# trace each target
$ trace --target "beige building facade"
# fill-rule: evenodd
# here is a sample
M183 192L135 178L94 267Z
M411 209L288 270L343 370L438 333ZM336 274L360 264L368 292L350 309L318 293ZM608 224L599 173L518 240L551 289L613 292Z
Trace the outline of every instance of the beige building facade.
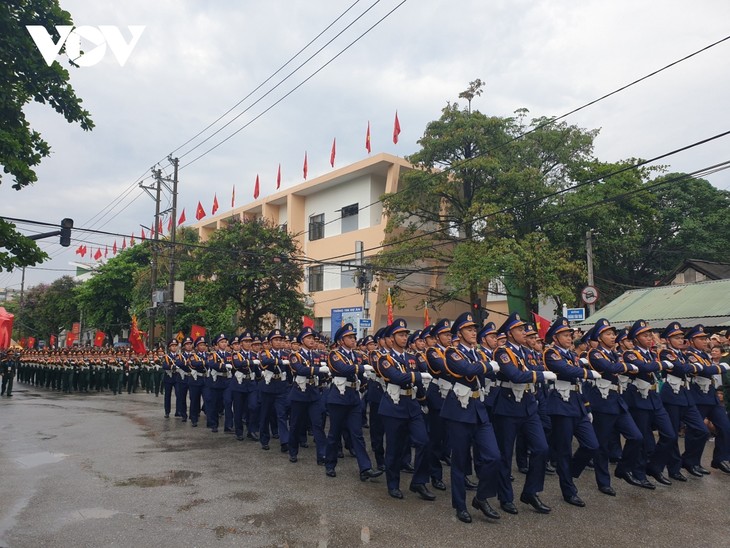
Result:
M247 220L266 218L285 229L298 241L303 257L324 264L305 264L305 278L303 290L314 313L315 328L328 335L348 320L359 328L360 335L370 333L387 323L387 284L375 279L367 298L369 309L365 310L366 298L357 288L354 276L358 268L357 246L363 249L364 263L377 252L384 239L386 223L380 198L383 194L397 191L401 174L413 167L402 158L381 153L236 208L222 214L201 220L195 225L203 242L216 230L232 219ZM434 275L410 275L401 285L394 300L394 317L405 317L411 329L423 328L424 308L429 288L441 282ZM463 303L450 303L437 310L429 305L428 313L432 323L442 317L453 318L470 307ZM496 295L487 298L486 307L493 311L489 319L499 323L507 309L506 299Z

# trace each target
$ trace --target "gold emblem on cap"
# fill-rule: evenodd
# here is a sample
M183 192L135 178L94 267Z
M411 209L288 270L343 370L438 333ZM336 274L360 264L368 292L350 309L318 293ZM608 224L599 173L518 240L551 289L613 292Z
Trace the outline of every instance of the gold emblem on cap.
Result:
M521 319L519 315L520 314L515 314L515 318L516 320L521 321Z
M472 316L471 315L467 315L467 318L465 318L469 321L473 321L472 318Z

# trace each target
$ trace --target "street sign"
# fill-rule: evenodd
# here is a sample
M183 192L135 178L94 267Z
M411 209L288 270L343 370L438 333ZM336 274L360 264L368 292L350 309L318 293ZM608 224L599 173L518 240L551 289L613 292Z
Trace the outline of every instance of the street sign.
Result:
M372 326L372 319L366 319L363 318L359 319L359 327L362 328L371 328Z
M588 284L581 292L581 298L584 303L590 305L596 303L598 299L599 295L597 288Z
M567 308L567 319L570 321L581 321L585 320L585 308Z

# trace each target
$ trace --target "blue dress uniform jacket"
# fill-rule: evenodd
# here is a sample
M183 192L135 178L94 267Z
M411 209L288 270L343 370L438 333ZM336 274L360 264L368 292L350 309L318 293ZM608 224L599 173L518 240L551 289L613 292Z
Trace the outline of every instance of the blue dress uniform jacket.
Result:
M588 396L591 406L591 410L600 413L616 415L628 410L628 406L617 390L620 386L618 375L627 375L630 368L613 352L599 346L588 353L588 359L591 367L602 375L602 379L611 383L613 388L609 388L604 399L601 390L594 384L584 384L584 393Z
M328 356L328 363L333 379L340 378L344 378L346 382L345 391L343 395L335 385L334 381L327 394L327 404L350 405L360 405L361 400L357 389L362 378L364 370L361 362L356 354L341 349L337 349L330 352Z
M205 363L207 357L206 353L190 352L182 352L190 371L190 377L188 377L188 384L190 404L190 419L193 426L197 426L200 414L201 406L201 397L203 397L203 390L207 373L207 369Z
M694 376L691 383L690 389L696 405L716 405L720 403L717 394L715 382L712 382L713 377L717 375L722 375L723 371L719 365L713 364L710 358L706 353L695 348L689 348L687 351L687 361L693 367L694 371L692 372ZM701 386L702 381L697 378L711 380L709 384L705 383L708 389L705 393Z
M631 406L639 409L650 410L663 408L660 396L657 392L657 378L655 374L665 369L664 366L658 361L656 354L648 350L638 348L624 352L623 357L625 363L631 364L637 367L639 371L634 376L634 378L648 383L652 386L649 390L647 398L643 398L637 388L633 383L629 385L624 396L630 408Z
M497 373L490 368L484 377L485 389L485 393L484 404L491 415L498 392L498 382ZM485 347L480 347L479 349L483 354L487 362L494 360L494 351Z
M321 397L320 385L328 376L319 372L321 366L318 354L316 351L301 350L298 352L290 354L290 367L294 382L293 382L290 394L290 400L303 402L318 401ZM297 377L303 377L306 379L303 385L297 381Z
M549 390L546 409L549 415L556 415L576 417L583 416L588 413L587 407L590 403L582 395L580 381L589 378L589 371L582 367L578 357L574 352L555 346L544 350L544 361L546 369L555 373L560 381L571 382L573 386L569 393L568 402L563 399L557 389Z
M288 355L282 350L266 350L260 353L260 367L263 380L260 386L261 393L278 394L288 393L289 385L287 378L287 372L289 368L283 361L288 360ZM266 384L266 378L269 376L267 372L273 374L270 381Z
M325 373L320 373L321 362L322 356L316 351L303 349L298 352L290 354L290 367L294 380L289 397L291 403L289 449L290 460L297 461L300 438L306 439L305 428L308 419L311 426L317 452L317 463L325 461L326 441L323 429L323 419L324 409L321 386L329 375Z
M448 392L440 389L440 384L441 380L453 383L453 379L449 378L446 365L446 348L438 345L427 349L425 353L429 372L433 378L427 390L426 395L427 402L430 410L441 411L444 399Z
M406 394L401 394L397 405L387 393L382 397L378 412L381 416L385 416L404 419L423 415L420 405L414 396L417 389L417 384L422 384L421 374L416 369L416 357L408 353L399 355L392 351L379 357L378 362L378 371L387 384L396 385L401 389L414 395Z
M542 372L529 370L522 350L509 343L495 351L495 360L501 368L496 378L502 383L507 382L519 384L534 384L540 381L545 382ZM534 391L525 391L521 401L517 402L511 387L501 386L495 400L494 413L506 416L523 417L537 413L537 402Z
M441 410L441 416L448 426L452 450L451 473L451 485L452 505L458 512L466 509L465 477L468 472L471 454L473 450L474 466L478 480L476 498L483 501L496 495L497 490L498 472L500 468L500 454L494 430L483 402L483 394L481 390L484 384L484 376L493 369L487 360L487 356L478 349L471 349L459 343L458 347L445 349L446 361L445 368L449 378L455 380L454 388L448 393ZM459 391L461 398L457 397L455 390Z
M673 366L672 370L666 372L666 380L661 389L661 398L664 403L678 406L687 407L695 404L694 400L690 392L689 385L691 379L699 370L698 366L689 362L683 353L670 348L666 348L661 350L659 357L662 362L667 361L671 362ZM673 390L672 385L676 386L677 392ZM676 376L676 380L671 378Z

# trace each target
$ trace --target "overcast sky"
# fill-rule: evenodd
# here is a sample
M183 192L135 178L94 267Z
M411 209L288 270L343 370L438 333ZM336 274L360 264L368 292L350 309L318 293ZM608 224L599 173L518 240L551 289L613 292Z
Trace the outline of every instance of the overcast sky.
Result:
M507 116L525 106L536 117L562 114L727 36L730 7L728 0L685 1L571 0L409 0L292 94L212 152L189 163L261 113L330 60L396 6L402 0L302 0L232 1L60 0L77 26L117 25L129 39L128 25L145 25L142 36L122 68L110 50L98 65L70 69L72 84L97 126L91 133L69 124L47 106L31 105L27 110L32 125L52 146L52 154L38 169L39 181L32 187L15 192L7 175L0 186L0 215L52 222L71 216L77 226L139 236L139 224L150 225L155 203L135 185L143 179L150 183L150 168L172 152L181 158L179 210L185 209L189 225L199 199L209 214L215 192L223 212L230 207L232 185L236 186L237 206L251 200L256 174L260 175L262 196L274 192L277 167L281 163L283 187L301 183L304 152L308 152L309 178L328 172L331 141L337 139L336 168L366 157L365 132L370 121L373 153L413 154L426 125L476 77L486 82L485 92L472 106L489 115ZM603 161L634 157L649 158L730 129L730 76L730 40L566 119L584 128L601 128L594 152ZM61 248L56 237L42 243L53 259L26 272L26 287L69 274L78 244L112 246L114 239L77 232L70 248ZM729 137L665 160L671 171L692 171L730 159ZM203 136L178 149L262 83L354 3L354 7L290 65ZM372 5L377 4L296 73L252 108L251 104ZM21 273L0 273L0 287L20 288ZM718 188L730 189L730 174L722 172L708 178ZM189 150L249 106L250 110L196 149ZM393 119L397 109L402 129L398 145L392 144ZM47 230L19 224L25 234Z

